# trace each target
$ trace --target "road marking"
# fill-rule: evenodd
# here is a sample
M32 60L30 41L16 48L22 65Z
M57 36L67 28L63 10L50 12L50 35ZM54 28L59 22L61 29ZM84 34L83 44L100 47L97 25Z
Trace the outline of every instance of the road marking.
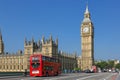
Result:
M104 74L100 74L98 75L89 76L77 79L78 80L82 80L87 79L93 77L100 76Z
M77 75L72 76L74 75L70 76L72 75L66 76L62 77L64 76L61 77L48 79L43 79L46 80L59 80L57 79L62 80L63 79L76 77L81 76L81 74ZM88 77L83 77L85 78L94 77L95 76L99 76L103 74L98 74L100 75L89 76L88 74ZM75 79L78 80L83 80L83 78L79 78L81 79Z
M78 77L78 76L81 74L77 75L72 76L74 75L70 76L72 75L66 76L62 77L64 76L61 77L48 79L43 79L46 80L55 80L68 78Z
M106 77L107 78L99 79L100 80L107 80L112 76L116 74L112 74Z

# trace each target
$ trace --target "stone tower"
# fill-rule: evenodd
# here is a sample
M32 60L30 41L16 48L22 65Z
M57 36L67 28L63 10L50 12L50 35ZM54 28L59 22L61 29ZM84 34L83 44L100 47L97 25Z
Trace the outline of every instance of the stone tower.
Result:
M39 39L38 42L35 42L33 37L31 41L27 41L25 37L24 44L24 53L30 55L34 53L35 52L41 52L42 48L42 46L41 46L42 44Z
M55 40L57 41L53 41L52 36L50 34L50 38L46 40L45 40L43 36L42 38L42 54L47 55L45 56L58 57L58 39Z
M24 46L24 53L25 55L29 55L37 53L40 53L44 55L53 57L57 57L58 53L58 39L55 40L57 41L53 41L52 36L50 36L50 38L45 40L44 36L43 35L41 42L40 40L37 42L36 43L32 37L32 40L31 41L27 41L25 37Z
M84 18L82 23L81 26L81 48L82 52L81 63L81 69L83 70L87 69L91 69L93 64L94 64L94 29L93 24L91 20L90 15L88 8L88 4L86 7L86 10L84 14Z
M2 34L0 29L0 54L4 54L4 44L2 38Z
M25 37L24 46L24 54L29 54L27 55L31 54L29 55L33 54L34 50L34 41L33 37L31 41L27 41Z

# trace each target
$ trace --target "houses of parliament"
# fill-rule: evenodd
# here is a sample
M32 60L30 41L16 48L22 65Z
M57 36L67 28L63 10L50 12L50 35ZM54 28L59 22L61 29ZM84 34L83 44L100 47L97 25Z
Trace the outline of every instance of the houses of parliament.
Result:
M69 54L58 50L58 38L55 40L54 41L51 35L50 35L49 39L45 39L44 35L41 40L35 41L33 37L31 40L28 41L25 37L24 44L24 51L19 50L16 54L8 53L5 52L4 49L5 48L3 39L2 38L2 34L0 31L0 72L24 72L26 69L29 73L29 68L30 64L29 63L29 59L30 55L35 54L41 54L46 56L55 57L59 59L62 65L62 71L67 70L72 70L77 67L81 68L83 70L88 69L92 68L91 67L94 63L94 31L93 24L90 18L90 14L87 6L84 14L84 18L82 22L80 30L81 32L81 49L82 53L81 57L77 57L76 53Z
M1 62L0 67L0 72L23 72L27 69L28 72L29 70L29 65L30 67L29 59L30 55L35 54L41 54L47 56L59 58L60 61L62 65L62 70L68 69L66 70L71 70L75 67L76 67L77 64L76 57L77 59L76 54L66 54L68 53L58 51L58 40L57 38L54 42L51 35L49 39L45 39L43 35L41 42L39 39L38 42L35 42L33 38L29 41L28 42L25 38L24 43L24 53L21 51L19 51L15 54L4 53L4 44L2 39L2 35L0 33L0 64Z

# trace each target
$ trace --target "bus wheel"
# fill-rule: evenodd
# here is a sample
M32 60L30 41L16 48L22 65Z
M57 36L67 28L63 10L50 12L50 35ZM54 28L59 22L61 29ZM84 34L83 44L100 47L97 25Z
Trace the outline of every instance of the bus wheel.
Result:
M46 73L46 77L50 76L49 75L47 71Z
M58 76L58 72L57 71L56 76Z

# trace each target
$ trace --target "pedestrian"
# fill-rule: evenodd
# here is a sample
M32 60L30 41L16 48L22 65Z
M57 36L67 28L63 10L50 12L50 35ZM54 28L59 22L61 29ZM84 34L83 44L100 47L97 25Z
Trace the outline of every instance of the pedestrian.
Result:
M27 69L25 69L24 75L26 78L27 74Z

